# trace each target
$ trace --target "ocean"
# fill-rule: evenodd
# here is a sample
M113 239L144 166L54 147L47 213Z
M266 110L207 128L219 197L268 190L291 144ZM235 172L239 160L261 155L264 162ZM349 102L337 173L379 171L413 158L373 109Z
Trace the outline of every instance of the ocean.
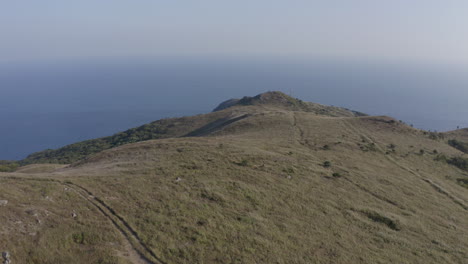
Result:
M279 90L306 101L344 107L374 115L388 115L420 128L433 131L446 131L468 126L468 76L465 69L460 67L341 62L321 60L295 61L275 60L166 59L101 60L70 62L8 64L0 65L0 160L14 160L23 158L31 153L49 148L53 149L78 141L111 135L120 131L162 118L197 114L209 112L224 100L270 91Z

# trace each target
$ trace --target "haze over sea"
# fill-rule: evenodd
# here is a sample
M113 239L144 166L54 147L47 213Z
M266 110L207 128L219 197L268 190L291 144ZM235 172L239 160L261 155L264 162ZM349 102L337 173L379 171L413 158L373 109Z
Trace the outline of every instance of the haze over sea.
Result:
M266 91L279 90L303 100L330 105L340 106L374 115L389 115L421 129L445 131L468 126L468 103L468 77L463 68L435 66L385 64L312 60L307 61L259 60L158 59L148 60L113 60L12 65L0 65L0 126L1 130L0 145L0 160L20 159L33 152L61 146L83 140L110 135L120 131L162 118L196 114L209 112L221 102L230 98L237 98L247 95L252 96Z

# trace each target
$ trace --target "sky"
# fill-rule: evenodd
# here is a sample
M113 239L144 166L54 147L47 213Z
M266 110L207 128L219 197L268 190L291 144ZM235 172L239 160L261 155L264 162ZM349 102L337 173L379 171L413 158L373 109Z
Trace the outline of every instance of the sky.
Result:
M468 94L468 0L198 0L83 0L75 1L53 0L0 0L0 154L0 159L19 159L30 153L48 148L55 148L78 141L107 135L160 118L209 112L220 102L230 98L256 94L270 90L289 92L302 100L346 107L375 115L389 115L424 129L444 131L467 125L468 108L466 101Z
M468 0L391 0L321 0L242 0L230 1L224 0L170 1L148 0L86 0L74 1L52 0L16 0L12 1L0 1L0 63L108 58L175 56L180 57L208 56L219 57L249 57L256 56L294 58L314 57L331 58L341 58L382 61L409 61L419 63L443 63L468 64Z

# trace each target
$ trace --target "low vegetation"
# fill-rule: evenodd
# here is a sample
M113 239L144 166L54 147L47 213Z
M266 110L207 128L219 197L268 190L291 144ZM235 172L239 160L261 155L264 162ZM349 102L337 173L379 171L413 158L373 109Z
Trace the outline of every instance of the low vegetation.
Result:
M78 161L91 155L102 151L122 145L146 140L162 138L168 133L167 125L164 121L160 121L122 132L109 137L100 138L81 142L69 145L65 147L55 150L50 149L32 154L22 161L21 162L22 165L37 163L45 163L68 164Z
M467 158L459 157L454 157L447 159L447 163L448 163L457 167L463 170L468 171L468 160Z
M42 163L69 164L82 160L102 151L124 145L149 140L186 136L191 132L205 125L220 119L226 116L221 113L214 113L202 116L176 118L160 120L121 132L111 136L79 142L54 150L51 149L31 154L25 159L19 162L22 165Z
M17 162L13 161L0 161L0 172L14 172L19 166L19 164Z
M462 186L466 188L468 188L468 178L459 178L461 179L457 179L457 182Z
M455 139L452 139L448 141L448 144L453 147L465 153L468 153L468 143L463 142Z
M332 174L333 177L338 178L342 177L342 175L340 173L336 172Z
M374 211L367 210L363 210L362 213L375 222L381 223L386 225L388 227L393 230L398 231L401 229L399 224L395 221L378 213Z

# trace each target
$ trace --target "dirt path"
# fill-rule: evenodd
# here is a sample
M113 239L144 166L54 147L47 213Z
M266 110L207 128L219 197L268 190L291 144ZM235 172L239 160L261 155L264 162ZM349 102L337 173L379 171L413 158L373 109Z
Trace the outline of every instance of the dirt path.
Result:
M158 257L142 240L136 231L131 227L127 221L117 214L115 210L99 198L95 196L87 189L81 186L68 181L64 182L54 179L28 178L10 176L8 178L12 179L34 181L46 181L56 183L68 188L76 193L85 200L90 203L105 217L109 220L122 236L123 245L127 252L121 256L126 258L134 264L168 264Z
M128 255L128 259L137 264L154 264L159 263L164 264L165 262L159 259L149 247L144 244L134 229L106 203L93 195L90 191L83 187L68 181L68 182L61 184L74 191L84 199L86 200L98 209L120 232L123 236L124 240L124 245L127 250ZM156 260L156 262L150 260L150 257Z
M307 141L305 138L305 134L303 130L298 126L298 122L297 117L295 112L292 113L293 121L293 128L295 131L293 131L293 136L296 141L300 144L304 146L307 145ZM299 135L299 138L296 137L296 131Z
M162 260L144 243L138 234L129 224L126 220L116 213L116 211L102 200L95 196L87 189L79 185L67 181L66 183L60 183L67 187L72 189L79 194L85 199L96 207L104 216L110 220L113 224L121 233L125 238L127 242L131 245L129 254L132 259L137 263L152 264L167 264ZM154 259L155 261L149 260Z

